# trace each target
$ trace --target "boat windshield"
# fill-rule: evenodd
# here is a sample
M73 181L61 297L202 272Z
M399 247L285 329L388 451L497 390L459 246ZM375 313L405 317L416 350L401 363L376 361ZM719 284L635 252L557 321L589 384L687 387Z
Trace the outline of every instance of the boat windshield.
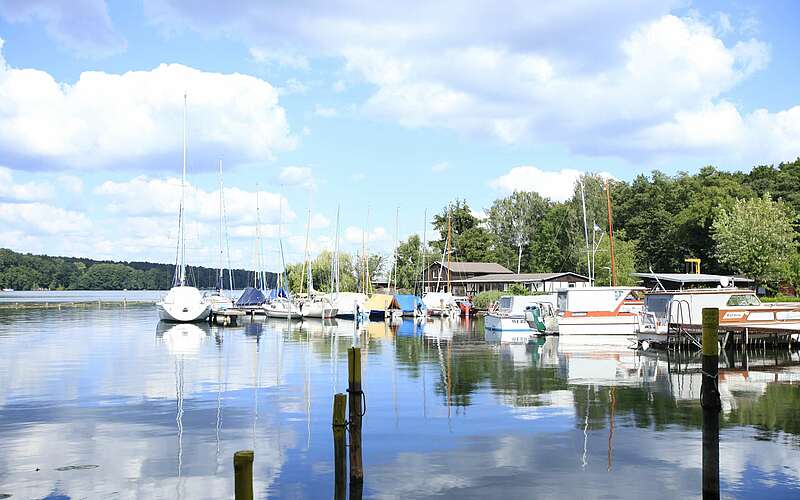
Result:
M506 297L501 297L499 300L498 305L498 309L506 310L510 310L512 306L512 297Z
M757 296L753 294L738 294L736 295L731 295L727 302L727 306L756 306L761 305L761 303Z

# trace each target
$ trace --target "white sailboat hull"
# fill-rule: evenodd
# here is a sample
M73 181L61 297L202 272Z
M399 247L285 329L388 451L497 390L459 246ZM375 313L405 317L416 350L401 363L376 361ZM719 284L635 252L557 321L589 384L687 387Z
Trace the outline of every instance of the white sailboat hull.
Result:
M266 316L272 318L293 318L300 319L301 315L300 311L295 304L288 300L274 300L262 306Z
M159 318L163 321L187 323L192 322L203 321L207 319L210 312L210 305L204 301L202 296L197 288L188 286L181 286L177 287L173 287L162 300L156 303Z

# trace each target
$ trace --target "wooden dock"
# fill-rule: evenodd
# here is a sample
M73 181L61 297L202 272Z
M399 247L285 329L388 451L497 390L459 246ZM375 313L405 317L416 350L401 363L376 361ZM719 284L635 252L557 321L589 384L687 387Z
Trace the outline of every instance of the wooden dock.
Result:
M247 314L244 310L238 309L224 309L216 312L212 311L209 316L209 323L210 323L222 326L235 326L238 324L239 318L244 318Z
M723 350L731 348L747 348L751 346L763 347L782 346L797 346L800 342L800 329L791 329L760 327L751 327L727 325L719 325L718 329L720 346ZM700 349L702 345L702 325L679 323L669 323L666 341L649 343L656 344L669 348L682 349Z

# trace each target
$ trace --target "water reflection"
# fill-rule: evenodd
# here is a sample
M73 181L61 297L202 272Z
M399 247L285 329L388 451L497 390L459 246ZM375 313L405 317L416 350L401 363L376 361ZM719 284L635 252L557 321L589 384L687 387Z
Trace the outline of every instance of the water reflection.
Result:
M0 326L0 472L0 493L35 499L56 492L69 497L226 498L232 490L231 456L236 449L256 449L255 484L257 497L326 497L332 486L333 474L330 416L332 395L347 388L346 349L354 344L362 346L364 383L368 404L364 430L367 497L548 496L674 497L698 495L700 455L699 359L695 354L632 350L618 339L598 339L591 346L551 336L520 344L487 341L480 321L441 320L358 323L353 321L321 322L247 319L238 328L201 325L155 325L151 308L120 309L51 311L6 316ZM724 358L719 373L723 402L721 446L722 489L731 496L793 496L800 490L800 467L796 459L800 444L800 353L785 350L738 353ZM96 463L95 469L69 468Z

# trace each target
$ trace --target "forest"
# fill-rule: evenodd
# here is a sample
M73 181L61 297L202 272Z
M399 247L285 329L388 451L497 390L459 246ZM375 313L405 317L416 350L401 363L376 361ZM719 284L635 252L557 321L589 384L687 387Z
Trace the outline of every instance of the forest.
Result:
M144 262L122 262L100 261L85 258L55 257L41 255L23 254L0 248L0 288L9 288L17 290L35 290L39 289L62 290L163 290L171 288L175 265ZM215 288L218 271L210 268L190 266L187 270L189 281L200 288ZM233 273L234 285L239 288L246 286L253 278L253 272L237 268ZM276 276L270 273L266 279L274 284ZM230 286L226 271L225 287Z

